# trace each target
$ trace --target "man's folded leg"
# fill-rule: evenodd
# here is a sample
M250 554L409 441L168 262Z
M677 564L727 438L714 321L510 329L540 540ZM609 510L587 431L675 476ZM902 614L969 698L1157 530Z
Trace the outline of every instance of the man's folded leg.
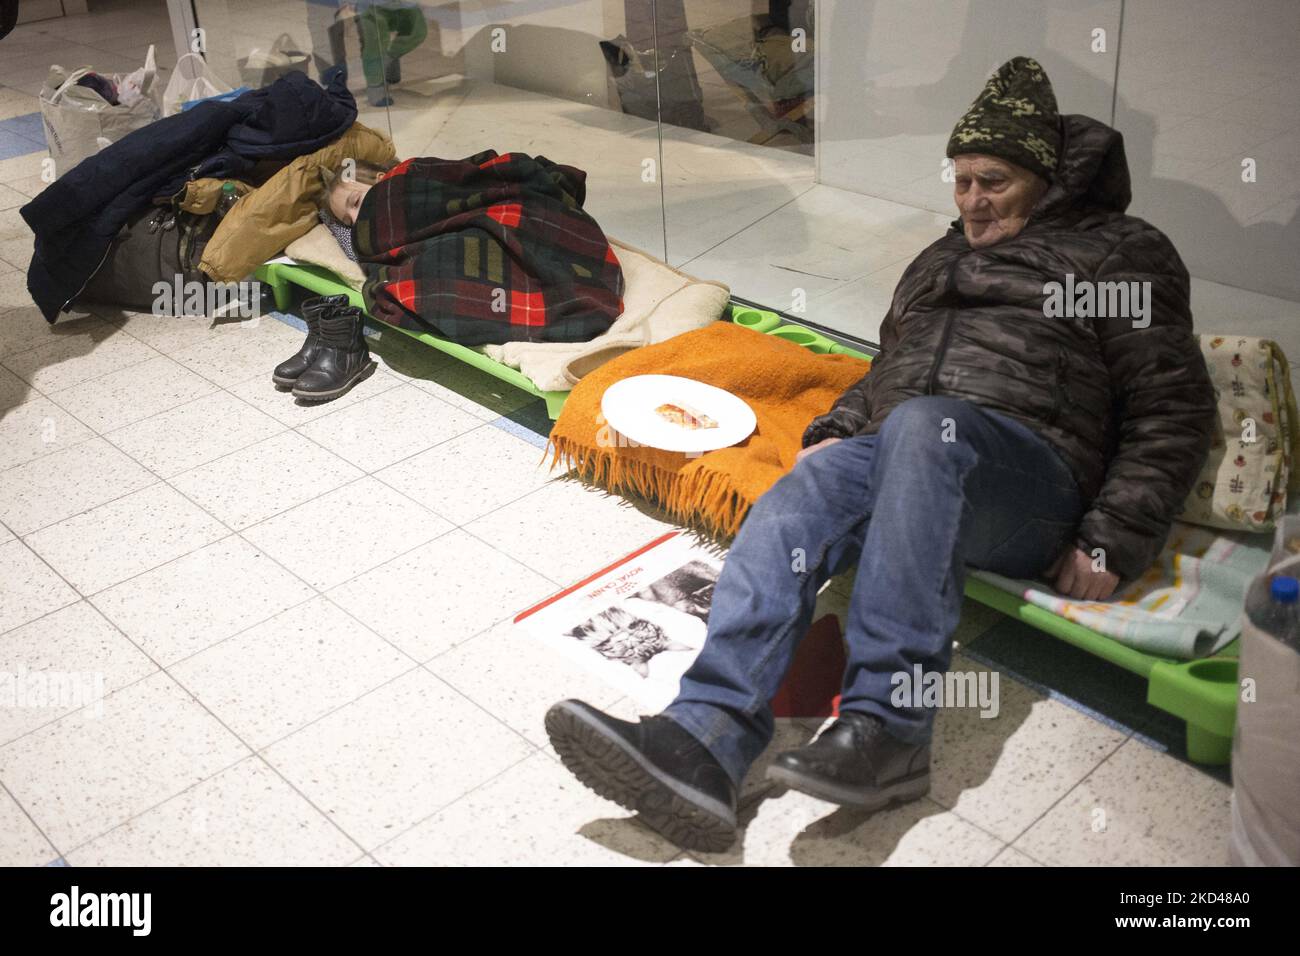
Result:
M644 815L646 821L682 847L723 850L734 839L736 796L747 769L772 739L774 724L770 705L809 626L819 588L829 576L857 563L870 511L870 464L875 437L847 439L808 456L754 505L732 547L713 593L706 644L683 679L678 697L663 714L634 723L618 720L578 701L563 701L548 712L546 726L558 754L579 779L602 795Z

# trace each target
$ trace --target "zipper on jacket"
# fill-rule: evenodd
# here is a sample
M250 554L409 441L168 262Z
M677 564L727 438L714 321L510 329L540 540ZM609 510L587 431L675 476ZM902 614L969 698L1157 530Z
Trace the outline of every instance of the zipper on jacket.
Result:
M113 242L110 243L103 254L99 263L83 283L74 295L65 301L59 311L61 313L70 311L70 307L80 295L84 292L86 288L95 277L108 259L113 247Z
M76 292L64 302L59 311L61 313L68 312L73 304L82 294L103 267L112 251L117 240L121 234L120 230L118 235L114 236L105 250L98 264ZM156 227L159 225L162 214L166 212L165 206L150 222L149 229L151 233L156 231ZM167 228L164 224L163 228Z
M949 314L946 318L944 327L927 382L925 395L933 395L938 373L947 349L952 332L956 314L955 310L950 309ZM961 257L959 253L948 267L944 290L945 295L956 287L954 282L956 269L960 263Z

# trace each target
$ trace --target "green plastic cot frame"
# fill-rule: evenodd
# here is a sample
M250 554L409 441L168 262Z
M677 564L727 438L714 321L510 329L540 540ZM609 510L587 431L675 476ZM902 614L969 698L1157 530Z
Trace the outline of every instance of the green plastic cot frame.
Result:
M293 285L321 295L346 294L352 305L366 311L362 295L340 281L335 274L324 268L310 265L271 262L262 265L253 275L271 288L277 310L286 311L291 303ZM392 328L500 379L530 394L545 400L549 417L553 420L557 418L569 392L549 392L538 389L534 383L519 371L497 362L477 350L428 333L420 333L385 324L385 328Z
M964 591L968 597L1148 680L1148 703L1186 721L1186 753L1193 762L1218 766L1229 763L1238 695L1237 674L1238 639L1214 656L1188 662L1143 653L1001 590L970 575ZM266 263L254 275L271 288L277 309L284 311L290 306L293 285L321 295L346 294L354 306L364 309L362 296L338 280L334 274L320 267L285 263ZM728 317L737 324L787 339L820 354L846 354L869 360L870 355L842 345L816 331L789 323L777 313L732 303ZM493 360L481 352L433 335L398 329L406 334L544 400L551 420L557 419L568 393L540 391L524 374Z

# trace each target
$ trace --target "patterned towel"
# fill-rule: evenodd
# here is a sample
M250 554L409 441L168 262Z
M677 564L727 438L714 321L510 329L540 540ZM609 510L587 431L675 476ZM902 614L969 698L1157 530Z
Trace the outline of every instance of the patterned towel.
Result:
M1246 591L1252 580L1266 569L1273 541L1269 535L1217 531L1176 521L1157 563L1143 576L1107 602L1079 602L1061 597L1041 582L1009 579L987 571L971 571L974 576L1040 607L1143 652L1169 658L1189 660L1214 654L1239 635Z
M518 341L584 342L606 331L622 311L623 277L617 257L597 223L584 210L585 172L538 157L487 150L463 160L422 158L403 161L370 190L362 204L353 233L354 246L368 277L363 292L368 312L381 321L417 332L432 332L467 346Z

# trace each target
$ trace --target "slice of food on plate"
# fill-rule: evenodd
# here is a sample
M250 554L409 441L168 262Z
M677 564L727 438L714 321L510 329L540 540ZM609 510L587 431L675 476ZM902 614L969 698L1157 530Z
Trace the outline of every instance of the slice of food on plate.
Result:
M690 430L718 428L718 423L708 416L688 406L677 404L665 403L660 405L655 409L656 413L669 422Z

